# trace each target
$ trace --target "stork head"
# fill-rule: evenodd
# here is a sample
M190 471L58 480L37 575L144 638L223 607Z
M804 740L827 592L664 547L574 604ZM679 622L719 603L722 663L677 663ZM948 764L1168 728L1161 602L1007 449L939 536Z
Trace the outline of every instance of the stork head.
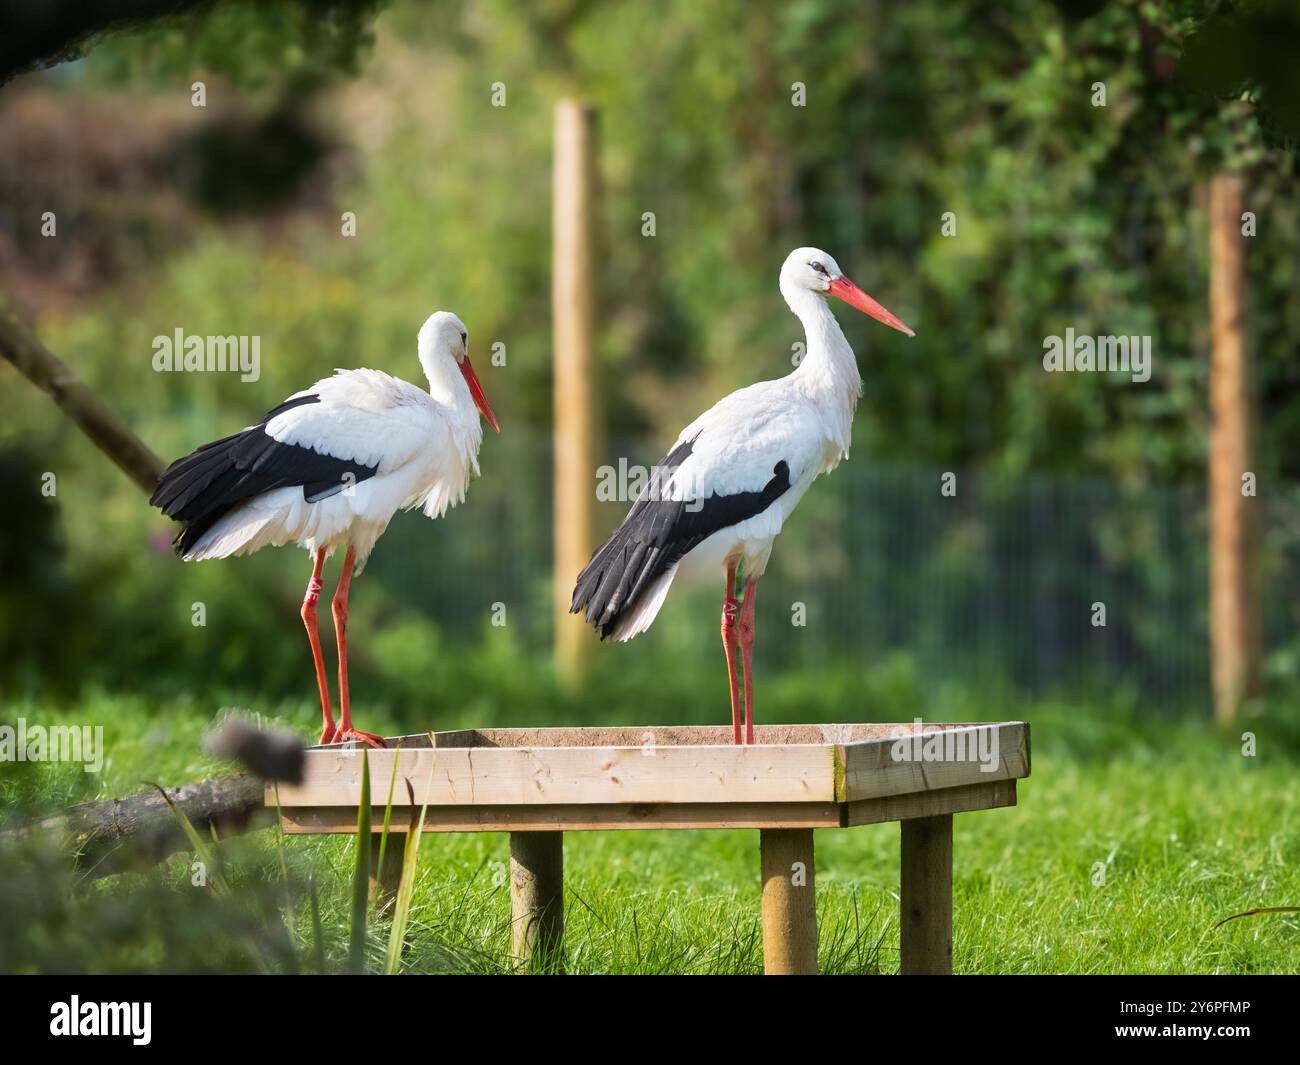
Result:
M848 279L831 256L818 248L804 247L793 250L783 264L780 277L781 288L789 300L791 294L804 291L835 296L879 321L910 336L915 336L914 331Z
M464 379L474 403L480 413L496 431L500 431L498 423L469 359L467 328L458 316L449 311L439 311L429 317L419 331L418 348L421 361L430 380L434 379L436 362L452 359Z

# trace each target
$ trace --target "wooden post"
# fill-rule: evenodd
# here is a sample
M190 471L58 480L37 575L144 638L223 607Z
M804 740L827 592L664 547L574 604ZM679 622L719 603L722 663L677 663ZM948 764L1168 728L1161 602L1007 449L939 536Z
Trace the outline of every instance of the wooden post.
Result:
M1243 697L1255 691L1258 679L1259 611L1255 566L1255 539L1253 498L1244 494L1243 475L1254 472L1252 453L1252 395L1249 348L1245 325L1246 301L1243 233L1244 187L1241 177L1221 172L1211 180L1209 201L1211 334L1210 399L1212 419L1209 455L1210 529L1210 617L1211 677L1215 716L1221 724L1231 724Z
M813 829L761 829L760 834L764 970L767 975L814 975L818 972Z
M594 349L594 316L595 294L592 242L594 163L594 111L572 100L558 102L555 113L553 180L553 445L554 613L556 662L561 677L572 683L581 676L592 645L589 631L568 614L574 580L593 552L592 521L595 492L596 387Z
M369 881L369 898L380 908L395 897L400 884L404 860L404 850L407 837L406 833L390 832L380 868L379 853L383 838L382 832L371 833L371 865Z
M900 887L901 973L906 975L925 974L952 974L952 814L901 821L901 880Z
M511 832L510 837L511 859L512 951L518 969L535 972L559 972L562 966L563 916L563 832Z

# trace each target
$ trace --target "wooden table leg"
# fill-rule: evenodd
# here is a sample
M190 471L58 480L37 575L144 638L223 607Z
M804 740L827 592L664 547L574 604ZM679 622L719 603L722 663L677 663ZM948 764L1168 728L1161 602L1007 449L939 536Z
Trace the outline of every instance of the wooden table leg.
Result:
M818 973L813 829L761 829L760 834L764 971L770 975Z
M952 814L901 821L901 887L900 892L901 974L952 974Z
M535 972L559 972L562 966L563 916L563 833L556 831L514 832L510 834L511 862L512 952L518 969Z
M380 846L383 840L382 832L371 833L371 862L369 880L369 899L381 908L395 897L399 887L403 868L406 833L390 832L381 869L379 859Z

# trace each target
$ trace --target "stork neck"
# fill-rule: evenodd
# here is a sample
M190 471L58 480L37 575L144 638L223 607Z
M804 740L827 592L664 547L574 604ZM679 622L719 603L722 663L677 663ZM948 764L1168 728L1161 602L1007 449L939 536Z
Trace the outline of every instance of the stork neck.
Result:
M433 344L426 345L422 340L419 351L419 358L429 384L429 392L435 403L444 409L452 423L457 427L478 426L478 413L467 384L454 357L443 351L435 350Z
M801 288L783 292L787 302L804 327L806 338L806 354L790 378L823 412L828 441L846 455L849 449L853 414L862 390L862 381L854 354L824 296L809 290Z

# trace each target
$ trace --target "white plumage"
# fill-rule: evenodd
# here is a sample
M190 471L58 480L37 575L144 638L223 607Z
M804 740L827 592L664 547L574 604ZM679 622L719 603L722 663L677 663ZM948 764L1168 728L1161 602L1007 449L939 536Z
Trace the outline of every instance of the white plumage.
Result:
M307 502L300 486L286 486L252 497L224 516L182 556L188 561L239 555L295 541L312 553L323 546L329 555L343 541L355 548L358 573L396 511L421 507L428 518L441 517L449 507L462 502L471 477L479 473L477 457L482 438L481 425L465 382L459 404L439 402L429 392L378 370L341 370L289 398L317 396L320 402L294 407L269 420L262 431L279 443L309 448L317 453L378 468L374 476L348 485L342 491L314 502Z
M429 317L419 332L417 352L429 384L427 391L378 370L341 370L290 397L253 426L199 448L166 469L150 501L185 526L176 541L186 562L253 553L263 547L297 543L312 553L313 569L302 612L311 641L325 724L321 743L355 738L380 746L380 738L352 729L347 689L345 628L350 578L361 569L397 510L419 507L433 519L464 499L470 479L479 472L477 457L482 438L480 412L496 429L497 423L469 361L467 329L455 314L440 311ZM334 727L316 628L316 610L324 562L340 545L348 548L333 606L339 648L340 726Z
M314 553L324 547L327 558L344 541L355 550L358 573L396 512L421 506L430 518L439 518L463 499L472 476L477 475L482 430L469 384L457 367L465 357L464 325L457 316L443 310L428 318L420 332L419 353L430 383L428 391L375 369L342 369L289 397L287 409L245 432L263 432L275 442L377 469L373 476L346 482L340 491L309 503L300 485L287 485L241 500L185 550L186 561L250 554L264 547L295 543ZM316 402L290 406L293 401L315 396Z
M826 301L829 293L910 336L911 330L848 280L830 255L811 247L792 251L780 272L780 292L805 327L806 356L790 375L744 388L725 397L684 429L615 534L595 554L576 582L571 610L584 612L603 638L625 641L646 630L656 617L677 574L686 569L722 572L726 581L722 627L728 658L736 742L741 742L733 649L737 626L745 665L747 736L752 741L749 652L752 639L754 583L766 570L775 538L813 480L848 456L853 414L863 386L854 355ZM745 574L745 609L737 624L734 584L737 573Z

